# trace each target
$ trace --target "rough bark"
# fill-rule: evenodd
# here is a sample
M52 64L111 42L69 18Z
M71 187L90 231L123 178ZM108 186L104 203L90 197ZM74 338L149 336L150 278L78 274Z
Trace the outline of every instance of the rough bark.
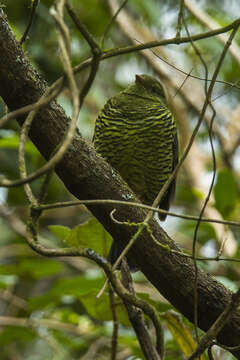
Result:
M145 231L130 251L130 255L134 257L138 266L148 279L159 291L165 297L185 316L193 322L194 286L194 268L191 260L169 252L158 246ZM70 192L79 199L111 199L120 200L133 199L129 190L120 177L116 176L109 165L94 151L93 147L85 142L80 135L76 134L73 142L66 154L57 167L56 172ZM14 110L36 101L43 93L47 87L46 83L33 68L23 53L8 25L6 17L0 8L0 95L8 106L10 110ZM43 156L47 159L61 141L67 129L69 120L60 106L54 100L51 104L37 113L30 132L31 139ZM215 280L209 275L199 269L198 280L198 296L199 302L198 311L199 327L205 331L209 328L230 301L231 293L220 283ZM136 222L141 222L147 214L143 209L116 205L106 205L89 205L89 209L117 241L126 245L136 228L119 225L111 221L109 214L112 209L116 208L115 218L123 221L128 220ZM240 312L237 312L229 321L218 336L218 341L227 346L235 346L240 344ZM168 244L171 249L179 250L178 246L163 230L156 221L152 220L150 224L154 235L161 243ZM234 355L240 359L240 351L235 351ZM22 124L23 119L18 119L19 124Z

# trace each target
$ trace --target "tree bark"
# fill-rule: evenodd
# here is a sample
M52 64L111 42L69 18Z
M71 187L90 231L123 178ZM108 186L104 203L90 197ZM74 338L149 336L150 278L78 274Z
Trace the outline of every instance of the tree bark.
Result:
M154 242L147 231L144 231L132 248L129 253L135 260L138 266L148 279L159 291L168 300L185 316L193 322L194 294L194 267L191 260L163 249ZM104 199L125 200L134 198L126 184L94 150L94 148L90 145L77 133L70 147L61 161L55 169L57 174L71 193L79 199ZM7 20L1 8L0 11L0 95L11 111L37 101L47 88L47 84L31 65L23 53L8 25ZM60 142L67 130L69 120L60 106L54 101L49 105L37 112L30 131L30 138L47 161ZM199 269L198 276L198 311L199 327L206 332L229 302L232 294L220 283L215 280L209 275ZM137 228L117 224L112 221L109 215L112 210L116 209L115 216L118 220L140 222L146 217L146 211L139 208L116 205L103 204L87 206L90 210L116 240L126 245ZM218 341L226 346L237 346L240 342L240 313L238 310L219 334ZM151 220L150 225L154 235L160 243L167 244L172 249L180 251L177 245L164 231L155 220ZM240 360L240 350L232 353ZM17 120L20 125L24 122L24 117Z

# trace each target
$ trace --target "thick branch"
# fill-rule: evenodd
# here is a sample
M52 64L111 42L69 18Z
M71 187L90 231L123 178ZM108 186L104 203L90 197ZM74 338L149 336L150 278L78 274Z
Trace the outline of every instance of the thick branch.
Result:
M194 304L194 269L192 261L175 253L170 252L157 245L145 229L130 251L140 269L157 289L183 314L192 321ZM104 160L95 153L94 149L90 146L77 134L62 160L56 168L56 172L70 192L80 199L107 199L124 200L133 198L128 188ZM14 110L37 101L47 88L47 84L32 67L29 62L24 56L12 33L9 28L5 16L0 8L0 94L10 109ZM30 132L31 139L44 157L48 159L62 139L67 129L69 120L60 106L53 102L48 107L39 110L33 122ZM198 293L199 305L198 310L199 326L206 332L231 300L231 294L223 285L213 279L207 274L199 270L198 279ZM118 220L140 222L146 217L145 209L108 204L89 205L90 210L111 234L116 240L126 244L137 228L120 225L113 222L108 214L116 207L115 216ZM219 342L228 346L235 346L239 344L240 332L240 313L235 313L217 337ZM175 250L179 250L177 246L153 219L150 223L154 236L160 241ZM240 359L240 351L235 351L235 356ZM18 119L21 126L23 119Z

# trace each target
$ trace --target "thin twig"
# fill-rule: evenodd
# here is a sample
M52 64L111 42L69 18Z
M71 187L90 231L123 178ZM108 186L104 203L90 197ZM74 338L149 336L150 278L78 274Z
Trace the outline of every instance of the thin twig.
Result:
M25 41L30 30L33 20L39 0L34 0L31 5L31 10L29 22L25 31L20 41L20 45L22 45Z
M13 305L20 309L27 310L28 308L28 302L26 301L22 298L13 294L11 291L7 290L3 290L1 291L0 292L0 296L1 300L3 300L11 303L11 305Z
M28 111L32 109L25 121L26 125L26 131L27 131L32 122L37 111L42 107L47 105L51 100L57 96L62 88L61 84L59 84L59 87L53 90L53 88L49 88L36 104L33 104L20 109L9 114L4 118L5 121L14 116L14 113L17 113L17 117ZM30 182L36 179L48 171L54 166L55 166L55 162L59 161L57 153L56 152L54 159L53 158L48 162L44 166L33 173L22 179L11 181L7 179L3 179L0 183L0 186L5 187L13 187L22 185ZM24 156L23 154L25 141L27 134L27 132L24 136L24 142L21 143L22 148L20 152L20 157ZM20 161L25 161L21 158Z
M176 217L183 219L197 221L199 220L199 216L196 216L184 214L179 214L174 212L168 211L147 205L141 203L135 202L117 200L109 199L95 199L91 200L78 200L74 201L60 202L49 204L43 204L36 206L41 210L48 210L65 207L74 206L79 206L85 204L85 205L96 204L112 204L128 206L141 208L162 214L165 214L169 216ZM208 218L201 217L200 222L219 223L225 225L240 227L240 222L236 221L224 220Z
M74 23L80 32L88 43L91 49L93 57L92 60L91 67L91 71L87 80L82 89L80 96L79 95L80 101L80 107L82 106L84 99L89 91L92 85L98 70L100 60L102 51L92 35L84 25L79 19L70 5L68 1L66 3L66 7L69 14L74 22Z
M158 360L163 359L164 348L163 337L163 333L160 322L160 319L157 319L157 323L154 323L156 335L156 348L154 345L152 339L144 321L143 312L127 301L123 300L127 310L129 319L134 329L143 352L147 359L152 360ZM125 288L131 293L133 297L136 297L129 268L127 263L123 258L121 267L122 283Z
M117 359L117 355L118 337L118 333L119 325L116 308L116 304L113 290L110 284L109 286L109 290L110 306L112 314L113 320L113 328L111 342L111 360L115 360Z
M219 26L219 23L214 20L213 17L209 16L207 13L202 10L196 1L186 0L185 1L185 6L200 23L204 24L208 29L213 30ZM240 61L240 49L236 41L233 41L232 45L229 50L229 52L234 59L238 62L239 65ZM226 35L224 34L220 34L216 37L225 45L228 39Z
M184 10L185 3L184 5L184 0L180 0L180 7L178 17L177 29L176 38L180 38L181 31L182 27L182 22Z
M199 356L210 346L212 342L217 336L222 329L232 316L235 311L236 311L240 304L240 288L234 295L233 293L231 300L224 310L207 332L201 339L196 349L191 355L188 359L188 360L192 360Z
M117 17L120 12L126 5L128 1L129 0L124 0L122 3L113 15L104 32L103 37L101 43L101 47L103 50L104 44L104 42L109 31L113 24L116 20Z
M67 331L71 333L75 334L79 336L83 336L84 334L80 327L67 323L52 319L41 319L12 317L4 316L0 316L0 325L3 326L11 326L28 327L35 328L39 326L44 326L48 328Z
M51 170L46 173L40 188L39 194L37 200L38 204L41 204L45 199L47 195L48 186L51 179L52 178L53 170Z
M173 37L175 38L171 38L159 41L152 41L144 43L144 44L128 46L121 48L106 50L101 54L100 61L101 61L117 56L127 54L134 52L152 48L152 47L165 46L171 44L177 44L175 45L189 43L190 39L187 37L183 37L179 38ZM209 38L209 37L213 37L219 34L227 32L231 30L236 26L240 25L240 18L226 26L215 30L202 33L192 36L192 41L196 41ZM83 70L90 66L92 62L92 57L84 61L80 64L74 67L73 70L74 73L78 73ZM53 85L54 86L60 85L64 81L64 77L60 77Z
M47 105L58 96L63 89L64 81L60 81L62 82L55 82L52 86L48 88L44 94L36 103L27 105L23 107L6 114L0 119L0 128L4 126L6 122L12 119L15 119L20 116L30 112L34 110L38 110ZM60 79L64 80L63 78Z
M199 342L198 329L198 287L197 289L198 281L198 269L196 257L196 252L197 236L200 224L201 224L201 219L210 197L214 182L215 178L216 170L216 162L214 150L212 144L212 138L210 130L209 132L210 142L212 147L213 161L213 169L214 167L213 175L208 193L205 200L203 205L200 211L199 218L195 227L194 231L192 247L192 253L195 271L194 286L194 327L197 344ZM185 19L184 14L182 20L184 24L185 30L191 41L191 45L193 48L196 54L199 58L204 68L205 72L205 77L206 81L204 83L205 96L210 104L210 99L207 98L208 72L208 68L203 58L201 53L195 43L191 40L191 36L188 29ZM214 111L211 122L211 126L215 117L216 112ZM211 128L212 130L212 125Z
M151 49L149 49L153 55L173 69L180 73L187 76L185 77L187 78L191 78L202 81L207 82L211 82L211 78L207 79L200 76L194 75L192 73L193 69L192 68L190 72L187 72L182 69L178 66L175 65L162 56L161 56L155 51ZM234 83L229 82L224 80L218 80L217 78L216 83L221 84L226 86L226 85L230 87L230 89L234 88L240 90L240 86L238 85L240 81L238 80ZM229 89L227 89L220 95L215 97L212 101L213 102L219 98L227 93L228 93ZM134 39L136 42L143 45L144 43L139 40L135 38Z

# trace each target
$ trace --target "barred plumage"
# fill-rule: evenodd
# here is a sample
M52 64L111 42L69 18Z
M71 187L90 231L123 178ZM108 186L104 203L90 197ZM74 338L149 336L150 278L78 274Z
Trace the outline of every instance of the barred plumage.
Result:
M176 165L178 160L178 155L177 134L175 122L173 116L168 107L167 100L164 89L160 82L148 75L137 75L135 83L131 85L123 91L111 98L100 112L96 122L94 138L94 144L97 151L117 170L143 203L151 205L163 185L166 181ZM159 206L164 209L168 210L171 199L174 193L175 185L175 181L173 181ZM110 261L114 261L118 254L113 254L113 248L111 252L113 257ZM164 220L165 216L161 215L160 219ZM115 253L119 252L118 248Z

